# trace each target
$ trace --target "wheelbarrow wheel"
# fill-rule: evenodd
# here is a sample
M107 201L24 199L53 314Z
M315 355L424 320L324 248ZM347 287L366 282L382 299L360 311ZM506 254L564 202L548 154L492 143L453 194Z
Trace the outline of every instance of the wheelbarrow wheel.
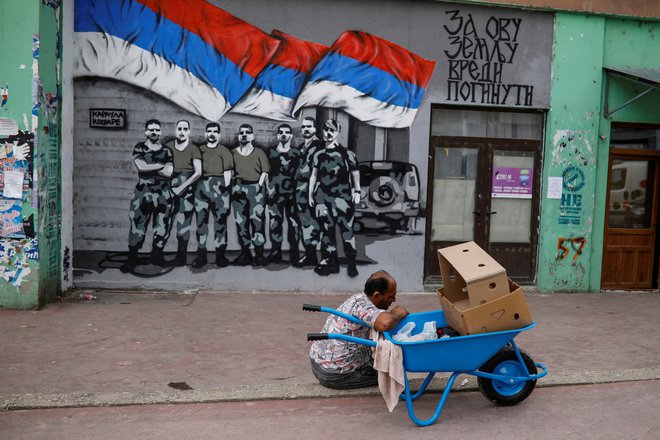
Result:
M536 380L531 380L520 382L510 383L500 380L478 377L478 385L481 392L487 399L496 404L502 406L510 406L518 404L527 398L535 388ZM509 347L505 347L496 354L480 367L478 371L506 376L527 376L526 371L519 361L514 350ZM531 357L523 350L519 350L529 373L533 375L537 373L537 369L535 364Z

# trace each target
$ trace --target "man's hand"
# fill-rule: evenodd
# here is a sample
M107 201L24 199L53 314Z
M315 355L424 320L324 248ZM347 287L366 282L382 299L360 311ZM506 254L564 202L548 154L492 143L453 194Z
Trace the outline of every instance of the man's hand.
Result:
M185 188L184 187L180 185L181 186L174 187L172 188L172 192L173 192L175 196L180 196L182 192L183 192Z
M352 197L353 204L356 206L359 205L361 199L361 195L360 192L353 192Z
M396 316L402 319L408 315L409 313L406 309L402 307L397 305L389 312Z

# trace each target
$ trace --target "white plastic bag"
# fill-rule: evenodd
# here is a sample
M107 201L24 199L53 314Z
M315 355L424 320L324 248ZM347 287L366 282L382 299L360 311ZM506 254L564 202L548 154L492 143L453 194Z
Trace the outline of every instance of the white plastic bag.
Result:
M436 325L436 321L430 321L425 323L422 332L415 335L410 335L416 326L414 322L409 322L401 328L399 332L391 338L398 342L415 342L434 339L437 339Z
M417 325L413 322L407 322L399 331L399 332L392 337L394 340L399 342L406 341L411 337L411 333L412 331L416 326Z

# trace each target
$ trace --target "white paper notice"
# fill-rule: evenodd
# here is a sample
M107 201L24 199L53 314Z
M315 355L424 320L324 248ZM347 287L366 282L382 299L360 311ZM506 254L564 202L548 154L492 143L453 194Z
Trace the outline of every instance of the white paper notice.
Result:
M560 199L562 194L562 189L563 177L548 177L548 182L547 199Z
M4 184L3 197L8 198L20 199L23 195L23 171L16 171L4 170Z

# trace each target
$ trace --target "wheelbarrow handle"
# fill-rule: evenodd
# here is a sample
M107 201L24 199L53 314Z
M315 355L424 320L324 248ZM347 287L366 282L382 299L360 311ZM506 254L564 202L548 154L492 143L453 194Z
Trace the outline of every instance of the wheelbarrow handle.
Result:
M367 346L376 347L377 342L369 339L365 339L343 334L337 333L307 333L307 340L310 341L330 339L337 339L358 344Z
M308 333L307 336L307 340L309 341L324 340L329 339L328 334L326 333Z
M321 306L317 305L307 304L303 304L302 308L304 312L305 311L320 312L321 310Z
M369 327L367 324L355 317L334 309L322 306L315 305L309 304L303 304L303 311L312 311L317 312L317 311L329 313L346 319L357 324L362 326Z

